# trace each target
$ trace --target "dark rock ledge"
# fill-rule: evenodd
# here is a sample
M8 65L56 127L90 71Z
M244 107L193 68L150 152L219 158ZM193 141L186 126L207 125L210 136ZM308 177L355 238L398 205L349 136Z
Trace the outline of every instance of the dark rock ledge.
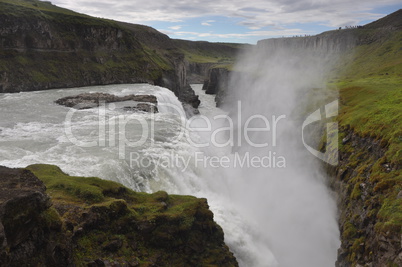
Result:
M62 105L68 107L79 109L85 109L97 107L104 103L122 102L129 101L141 102L142 103L137 103L133 106L125 106L123 110L130 111L134 111L151 112L156 113L158 112L157 103L157 98L153 95L136 95L118 96L110 94L104 93L84 93L74 96L69 96L61 98L55 101L57 104Z
M72 177L62 172L58 167L50 165L32 165L24 169L12 169L0 166L0 266L229 266L238 266L237 261L224 242L223 230L213 221L213 214L209 209L206 199L201 199L190 196L169 195L162 191L151 194L135 192L117 183L93 177Z

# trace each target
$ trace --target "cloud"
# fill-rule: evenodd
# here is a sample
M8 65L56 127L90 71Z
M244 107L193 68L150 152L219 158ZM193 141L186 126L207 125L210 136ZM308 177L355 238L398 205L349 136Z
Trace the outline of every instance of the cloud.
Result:
M347 0L255 0L251 1L237 0L183 0L179 1L161 0L123 0L112 2L108 0L51 0L54 4L93 16L113 19L133 23L146 24L150 25L154 22L163 22L178 23L194 18L213 17L223 17L231 19L236 23L249 29L250 33L270 27L280 36L284 28L290 28L297 24L316 24L334 28L347 25L357 25L362 21L373 20L381 17L386 14L379 14L373 11L379 6L396 5L400 4L400 0L384 0L380 1L376 0L357 0L353 1ZM201 21L202 26L212 26L212 21ZM179 30L178 26L172 26L171 30Z
M223 33L204 32L182 31L175 31L167 33L170 35L174 35L182 37L186 35L186 39L196 39L196 37L201 38L211 37L215 38L228 39L234 38L241 39L247 39L251 37L262 37L267 38L265 37L286 36L299 36L305 33L300 29L285 29L278 31L279 30L265 31L251 31L243 33ZM158 30L166 34L167 34L165 30Z
M251 7L246 7L239 10L241 11L256 12L267 12L267 10L266 9Z
M178 25L174 26L168 27L169 29L174 30L178 30L182 28L182 26L181 25Z
M201 17L211 15L215 16L236 17L242 19L243 24L253 19L254 23L263 25L268 20L276 24L304 23L319 22L334 26L342 25L347 22L378 18L380 14L371 13L370 10L380 5L377 0L332 0L256 0L252 1L234 0L207 0L203 1L199 0L195 1L185 0L179 1L157 0L152 1L138 0L132 1L126 0L122 0L115 2L110 2L110 0L99 0L95 1L83 0L52 0L54 4L99 17L106 17L119 20L136 23L144 23L150 21L158 21L175 22L182 21L188 18ZM381 5L399 4L401 0L383 0Z
M213 25L207 22L202 22L201 25L204 26L211 26Z

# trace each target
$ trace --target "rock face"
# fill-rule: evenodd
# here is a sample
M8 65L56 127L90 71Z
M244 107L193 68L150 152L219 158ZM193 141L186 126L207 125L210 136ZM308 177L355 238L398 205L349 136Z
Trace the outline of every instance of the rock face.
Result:
M229 83L231 72L225 68L212 68L209 72L208 79L205 80L202 89L206 91L204 92L207 94L216 94L215 100L216 102L216 106L218 107L222 106L222 105L225 100L224 100L227 95Z
M126 111L140 112L151 113L158 113L159 111L157 107L157 106L146 103L139 103L135 106L125 106L123 109Z
M123 107L128 110L136 111L134 110L149 112L158 113L157 104L157 98L152 95L129 95L120 97L111 94L103 93L84 93L74 96L70 96L61 98L55 101L57 104L78 109L86 109L96 107L103 103L123 102L127 101L144 102L146 103L139 103L132 107Z
M206 94L217 94L220 90L224 90L228 87L229 72L227 69L223 68L214 68L209 71L208 80L205 81L203 87L203 91L204 89Z
M71 262L70 248L62 241L64 236L61 230L61 224L50 225L47 220L50 215L50 210L51 202L47 194L45 185L29 171L24 169L12 169L0 166L0 242L1 246L0 251L0 266L26 266L40 264L38 265L57 266L68 266Z
M343 51L354 48L358 44L359 40L355 33L353 31L341 30L339 31L325 32L321 34L313 36L301 37L279 38L275 38L262 40L257 42L257 47L264 50L268 53L272 52L279 48L306 49L306 48L311 49L320 50L324 53L329 53Z
M199 199L194 197L169 195L165 192L158 192L153 194L137 193L130 190L117 183L96 178L72 177L65 174L56 166L44 165L33 165L25 169L12 169L0 166L0 243L0 266L238 266L236 260L223 241L223 231L213 220L213 215L208 206L206 199Z
M340 153L340 163L336 168L332 168L330 172L333 179L331 183L334 189L338 194L338 203L340 214L339 222L341 233L341 247L338 252L338 259L336 266L340 267L359 266L402 266L402 244L401 229L402 223L401 216L398 212L397 205L402 205L402 201L398 198L398 194L392 187L397 185L397 177L392 178L402 167L382 161L387 150L385 142L369 137L363 137L356 134L349 127L345 127L340 129L343 137ZM381 173L387 173L387 180Z
M186 65L188 75L187 79L190 84L202 84L208 76L210 71L213 67L215 65L217 64L213 63L203 63L187 62Z

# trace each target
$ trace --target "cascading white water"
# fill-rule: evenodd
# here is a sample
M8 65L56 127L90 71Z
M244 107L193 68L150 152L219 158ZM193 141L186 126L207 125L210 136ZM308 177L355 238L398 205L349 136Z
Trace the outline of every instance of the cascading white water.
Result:
M241 213L252 220L256 228L253 236L259 243L260 247L272 252L274 259L265 258L255 259L251 266L312 267L333 266L336 260L337 250L340 244L336 216L336 205L326 184L326 175L321 170L319 161L308 153L302 142L302 123L308 110L312 111L329 100L337 99L337 93L326 88L325 83L327 76L337 59L340 49L330 46L308 46L294 45L286 39L282 39L282 46L278 45L281 41L275 42L275 46L271 47L272 42L251 49L241 57L237 64L228 89L228 98L225 106L234 121L234 128L238 130L234 140L235 154L248 155L257 159L264 158L271 161L271 165L262 166L257 164L240 168L228 169L226 176L230 177L229 190L233 196L232 202L242 208ZM315 89L312 99L310 97L312 89ZM309 130L318 129L313 127Z
M269 149L286 159L286 166L279 168L275 162L268 166L254 166L243 157L249 152L251 156L265 157L267 151L244 144L233 151L228 137L238 138L245 121L239 122L238 104L230 113L233 118L233 124L228 120L227 113L212 107L214 97L202 95L201 111L205 116L197 116L186 122L183 109L174 94L166 89L145 84L101 86L0 95L0 164L12 167L24 167L30 164L41 163L55 164L71 175L94 176L117 181L135 190L150 192L165 189L168 193L189 194L207 198L216 220L224 229L226 242L235 254L241 266L321 267L334 265L338 244L338 231L335 218L335 205L325 185L324 177L315 161L307 157L304 149L296 140L300 137L297 133L298 125L291 115L299 105L295 100L305 88L318 85L311 82L320 81L324 63L310 58L308 62L320 63L315 73L306 70L300 77L300 61L291 57L287 58L289 65L271 59L268 64L255 54L244 56L241 64L248 67L247 72L253 73L253 79L241 77L231 85L233 96L241 101L240 111L244 119L256 114L270 118L286 114L286 119L278 120L278 145ZM109 104L93 109L76 111L57 105L53 102L60 97L79 94L85 92L105 92L118 95L137 94L152 94L157 95L159 114L128 113L114 104ZM254 143L272 142L272 134L265 135L254 131L249 134ZM77 146L77 141L84 145L95 141L93 146ZM255 119L249 126L260 127ZM194 89L201 95L201 88L198 84ZM271 71L261 73L260 68Z
M73 175L96 176L117 181L136 190L151 191L149 184L153 176L154 168L150 166L139 169L130 167L129 154L134 152L142 156L152 146L154 150L167 148L170 141L182 127L180 115L173 115L172 111L176 114L184 114L181 104L170 90L144 84L133 85L95 86L91 87L8 94L1 94L0 117L0 164L12 167L22 167L35 163L42 163L57 164L64 170ZM125 111L116 104L107 104L98 108L85 110L75 110L60 106L53 102L57 99L65 96L76 95L85 92L105 92L117 95L140 94L155 94L160 104L158 114L130 113ZM126 144L140 139L146 129L143 125L155 127L155 132L138 145L132 148ZM71 127L67 127L66 121L71 121ZM101 131L100 124L104 125L105 130ZM91 141L96 143L88 147ZM70 129L70 136L65 132Z

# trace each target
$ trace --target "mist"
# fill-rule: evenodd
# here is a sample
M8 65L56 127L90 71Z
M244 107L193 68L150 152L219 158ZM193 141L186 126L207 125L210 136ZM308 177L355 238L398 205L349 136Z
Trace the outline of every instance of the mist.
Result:
M252 266L311 267L334 266L340 242L335 199L327 185L327 178L320 161L307 151L302 142L302 122L314 110L337 98L337 91L326 87L329 76L339 57L340 49L336 46L321 44L313 46L301 38L270 39L245 52L240 58L236 65L229 85L228 96L223 107L231 116L240 135L234 138L237 142L232 150L232 154L261 158L268 155L273 159L285 161L285 166L272 163L269 167L245 166L226 170L231 201L242 213L252 226L249 230L254 244L254 249L261 250L260 257L246 260L249 267L252 260ZM239 241L229 236L226 241L234 251L241 265L246 266L244 260L246 256L238 249ZM309 128L303 134L318 136L322 133L317 125ZM245 133L245 127L254 129Z

